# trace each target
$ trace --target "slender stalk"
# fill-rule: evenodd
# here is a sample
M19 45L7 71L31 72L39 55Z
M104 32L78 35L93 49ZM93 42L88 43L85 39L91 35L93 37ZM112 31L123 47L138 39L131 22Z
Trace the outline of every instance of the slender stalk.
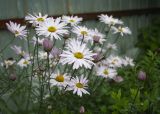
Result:
M100 49L101 48L100 54L101 52L102 54L102 51L106 43L106 41L101 45ZM106 34L106 39L108 36L112 26L110 24L109 29Z
M50 74L51 76L50 71L50 65L49 56L49 52L47 52L47 61L48 73L48 86L50 94L50 96L52 96L51 92L50 81Z
M28 111L30 99L32 86L33 77L34 67L34 61L36 53L36 45L38 45L37 42L34 48L33 57L32 63L33 61L31 71L31 78L30 82L29 89L28 99L26 107L27 111Z

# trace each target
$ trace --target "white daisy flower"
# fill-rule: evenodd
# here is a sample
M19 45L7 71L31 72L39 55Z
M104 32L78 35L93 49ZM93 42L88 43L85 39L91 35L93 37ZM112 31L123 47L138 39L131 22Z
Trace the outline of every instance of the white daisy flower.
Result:
M105 38L105 35L101 33L96 29L95 30L91 30L91 34L90 32L91 36L91 40L92 44L93 42L103 44L104 40L105 42L104 36Z
M91 34L90 36L91 32L88 28L87 28L84 26L75 26L72 31L72 32L76 34L78 38L82 39L86 42L91 39Z
M3 61L5 62L0 64L2 65L0 66L5 66L3 67L7 68L13 65L16 61L11 59L8 59Z
M28 60L30 59L28 59L23 58L16 64L22 68L26 67L30 64L32 63Z
M32 24L34 26L38 25L42 23L46 20L48 15L44 15L43 17L41 13L36 14L35 12L33 15L29 14L25 17L25 20Z
M66 23L66 24L70 24L72 26L79 24L82 20L82 18L80 18L77 16L62 16L62 21Z
M129 66L128 65L133 67L135 65L132 58L126 57L121 61L123 61L123 65L125 66Z
M25 58L29 56L29 54L22 50L23 49L19 46L13 45L15 46L11 46L11 49L13 49L17 55L21 56Z
M85 94L91 94L86 90L88 87L88 82L87 78L82 75L79 79L77 75L76 78L71 79L71 83L69 84L69 88L68 86L66 90L73 90L73 94L77 94L78 96L82 97L83 92Z
M27 35L27 33L26 26L21 26L20 24L14 23L10 21L9 23L6 23L6 25L9 31L13 33L15 36L15 37L19 37L21 39L25 38Z
M61 74L59 71L56 73L52 73L50 78L52 78L50 80L51 86L57 86L61 88L62 87L66 87L69 83L70 79L70 75L69 77L65 72L65 74Z
M109 68L105 66L101 66L97 68L97 75L100 76L105 77L103 78L108 78L112 79L117 75L117 71L115 69Z
M68 29L67 31L66 27L67 29L66 24L67 23L61 22L61 18L55 18L57 19L49 18L41 24L37 26L36 31L39 36L42 36L40 35L47 37L49 37L51 40L56 39L61 39L61 36L65 35L63 34L68 34Z
M114 44L108 43L106 47L108 48L106 49L113 50L117 50L117 48L116 44Z
M112 55L109 57L104 61L103 60L103 64L109 67L114 68L121 67L122 65L122 59L121 58L117 56L112 56Z
M112 28L111 28L114 34L119 33L120 33L122 37L124 34L128 35L132 34L131 30L127 27L122 27L120 26L117 28L113 26Z
M123 24L123 22L121 20L114 18L111 16L106 15L102 14L99 16L98 16L101 22L103 22L109 26L113 26L118 24L119 25Z
M70 40L68 43L67 48L66 46L67 50L64 50L62 54L61 55L60 54L61 58L60 62L63 64L73 64L73 69L78 69L80 67L85 66L83 67L87 68L91 69L91 66L95 64L92 62L93 60L92 56L96 54L94 54L90 51L89 50L86 46L86 44L81 44L81 42L77 40L73 39L74 40Z

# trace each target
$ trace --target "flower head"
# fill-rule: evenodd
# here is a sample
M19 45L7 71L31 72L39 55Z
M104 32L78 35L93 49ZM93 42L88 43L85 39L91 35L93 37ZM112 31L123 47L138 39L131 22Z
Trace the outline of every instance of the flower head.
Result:
M11 46L11 49L13 49L17 55L22 56L20 57L26 58L30 55L29 54L22 50L23 49L19 46L13 45L15 46Z
M36 26L42 23L46 20L48 15L44 15L43 17L41 13L36 14L35 12L33 15L29 14L25 17L25 21L26 20L34 26Z
M52 73L51 75L51 79L50 80L51 86L56 86L61 87L59 88L66 87L69 83L70 79L70 75L69 77L65 72L65 74L61 74L58 70L57 73Z
M121 58L117 56L111 56L113 55L110 56L102 63L109 67L114 68L121 67L122 65L122 59Z
M49 18L41 24L37 26L36 30L38 35L42 36L40 35L42 35L46 37L49 37L51 40L56 39L61 39L61 36L63 36L63 34L67 34L68 32L66 25L64 22L61 22L61 18L55 18L57 19Z
M114 34L119 33L120 33L121 36L125 35L124 34L128 35L132 34L131 30L127 27L122 27L120 26L117 28L113 26L112 28L111 28Z
M105 42L104 36L105 38L105 35L101 33L96 29L92 30L91 30L90 36L91 34L91 40L92 44L93 42L103 44L104 40Z
M0 64L6 68L8 68L13 65L13 64L17 61L13 60L13 58L9 58L9 59L3 61L5 62Z
M31 64L30 60L28 59L23 58L16 64L22 68L26 67L30 64Z
M126 57L123 59L122 59L124 67L125 66L129 66L127 65L131 66L134 66L134 63L132 58Z
M62 21L66 23L67 24L71 24L69 25L74 26L78 24L82 21L82 18L80 18L77 16L63 16L62 19Z
M88 88L88 82L87 78L82 75L79 79L77 75L76 77L71 79L71 82L67 88L67 90L73 90L73 94L77 94L78 96L82 97L82 93L86 94L90 94L89 93L86 89Z
M9 23L6 23L6 25L9 31L13 33L15 36L15 37L19 37L21 39L25 38L27 35L27 33L26 26L21 26L20 24L14 23L10 21Z
M113 26L118 24L119 25L123 24L123 22L122 21L112 17L113 16L109 16L107 15L101 14L99 17L100 21L103 22L109 26Z
M68 49L66 51L65 49L61 55L60 54L61 58L61 63L64 64L68 63L69 64L73 64L73 69L78 69L80 67L84 66L85 68L89 68L89 70L94 63L91 61L93 60L92 56L94 55L96 54L94 54L90 51L89 50L86 46L86 44L81 44L81 42L77 40L73 40L75 39L71 40L70 41L67 46L66 48Z
M87 28L84 26L75 26L72 31L74 32L72 33L75 33L79 39L84 39L85 43L86 42L91 39L91 34L90 36L91 32L88 28Z
M115 69L109 68L105 66L101 66L97 68L97 75L100 76L105 77L103 78L108 78L112 79L117 75L117 71Z

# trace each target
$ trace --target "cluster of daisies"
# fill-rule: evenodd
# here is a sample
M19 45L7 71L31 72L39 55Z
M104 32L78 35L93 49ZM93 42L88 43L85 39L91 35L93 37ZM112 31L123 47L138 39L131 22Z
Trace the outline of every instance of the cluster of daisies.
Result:
M90 94L88 90L89 80L94 76L98 76L102 77L106 79L116 80L120 78L117 73L117 69L121 67L134 66L133 60L131 58L127 57L122 58L116 55L112 55L111 53L107 54L109 52L116 51L117 49L116 42L112 43L107 42L107 35L110 32L114 34L119 34L122 38L125 35L129 35L132 33L128 27L124 27L124 25L122 21L111 16L105 15L103 14L99 16L99 20L105 24L105 26L109 28L107 34L101 33L97 28L91 29L86 27L81 24L83 19L79 17L75 16L65 16L54 18L47 15L43 15L41 13L37 14L28 14L25 18L27 25L30 24L32 25L32 29L34 29L36 35L31 38L28 37L29 29L27 31L27 26L22 26L19 24L12 22L6 23L8 30L13 33L16 38L24 39L28 45L28 50L16 45L12 45L11 48L17 55L19 60L9 59L3 61L2 66L9 68L10 66L17 65L22 69L27 68L34 65L35 69L40 69L42 73L30 73L37 75L46 75L50 78L45 78L51 88L54 87L58 87L62 91L71 91L81 97L83 93L84 94ZM92 70L91 76L89 73L85 73ZM63 43L57 43L57 40L61 41ZM31 47L34 50L29 50ZM35 72L37 70L32 70Z

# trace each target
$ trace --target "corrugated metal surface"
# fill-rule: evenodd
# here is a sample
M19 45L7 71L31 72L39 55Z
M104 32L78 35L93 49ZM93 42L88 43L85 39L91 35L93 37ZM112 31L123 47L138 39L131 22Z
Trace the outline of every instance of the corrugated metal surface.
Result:
M24 17L27 13L40 12L44 13L51 15L73 13L84 13L89 12L110 11L119 10L134 9L141 8L156 7L160 6L160 0L0 0L0 11L1 11L0 15L0 19L19 18L20 18ZM135 43L137 38L137 33L138 29L144 26L148 25L148 24L153 16L152 15L148 16L143 15L145 16L134 16L122 18L122 19L131 29L133 33L133 35L127 38L119 40L119 44L120 46L121 52L125 53L126 52L127 54L132 56L136 54L137 50L134 46ZM8 41L9 41L10 37L14 37L12 35L4 30L0 32L0 45L2 46ZM98 30L103 30L104 26L100 23L97 22L93 20L94 21L89 21L85 22L88 27L97 27L100 29ZM8 49L8 52L10 52L10 49ZM127 43L130 42L132 43Z

